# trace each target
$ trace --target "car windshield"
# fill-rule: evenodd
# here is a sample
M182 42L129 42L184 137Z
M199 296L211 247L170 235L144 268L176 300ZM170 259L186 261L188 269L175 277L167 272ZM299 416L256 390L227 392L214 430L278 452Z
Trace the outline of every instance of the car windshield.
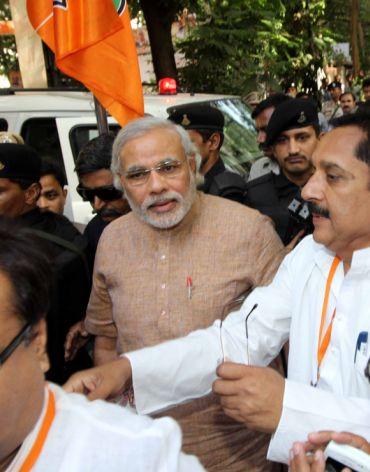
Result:
M236 98L223 99L212 102L224 115L225 120L224 131L224 142L221 149L221 156L226 166L227 167L243 175L248 174L252 163L261 156L261 152L257 145L256 136L256 131L249 107L240 99Z

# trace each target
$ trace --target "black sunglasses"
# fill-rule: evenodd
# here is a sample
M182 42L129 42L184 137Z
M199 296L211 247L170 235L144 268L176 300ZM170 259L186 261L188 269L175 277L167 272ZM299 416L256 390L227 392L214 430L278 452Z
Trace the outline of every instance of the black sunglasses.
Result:
M94 198L97 197L101 200L106 201L111 201L116 200L122 198L123 194L120 190L116 189L113 185L104 186L93 188L87 188L79 185L76 189L78 193L84 201L89 201L90 203L94 202Z
M30 333L32 326L32 325L28 323L23 328L19 333L9 344L0 354L0 366L5 363L5 362Z

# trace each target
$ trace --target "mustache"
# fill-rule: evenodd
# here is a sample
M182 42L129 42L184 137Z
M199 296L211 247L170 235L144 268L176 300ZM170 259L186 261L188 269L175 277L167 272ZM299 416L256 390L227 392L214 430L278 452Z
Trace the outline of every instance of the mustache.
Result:
M287 160L291 158L300 158L306 160L308 160L306 155L301 154L291 154L289 155L283 159L286 160Z
M330 214L328 210L312 202L307 202L308 206L309 209L311 214L315 214L321 216L325 218L330 219Z
M180 203L184 200L183 199L182 197L179 193L172 191L168 192L164 194L159 196L151 196L149 197L142 203L141 208L144 211L148 210L148 208L155 204L164 202L170 200L174 200Z

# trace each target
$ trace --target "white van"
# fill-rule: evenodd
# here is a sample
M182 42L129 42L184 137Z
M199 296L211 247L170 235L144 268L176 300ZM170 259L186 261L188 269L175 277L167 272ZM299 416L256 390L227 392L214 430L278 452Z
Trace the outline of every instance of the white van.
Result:
M22 90L16 91L2 90L0 94L0 131L8 130L20 134L28 145L36 149L41 156L50 156L58 160L65 170L68 182L68 197L65 209L66 216L72 221L85 225L92 217L90 204L83 201L76 191L78 180L74 171L75 161L80 149L91 139L98 135L93 98L90 92L72 91L58 91ZM225 117L225 139L221 151L226 166L244 176L248 175L250 166L261 154L256 143L256 132L249 108L238 97L221 95L189 94L180 94L174 95L144 95L145 114L167 118L167 110L173 106L197 102L209 102L222 111ZM110 116L108 120L110 129L114 132L119 131L119 124Z

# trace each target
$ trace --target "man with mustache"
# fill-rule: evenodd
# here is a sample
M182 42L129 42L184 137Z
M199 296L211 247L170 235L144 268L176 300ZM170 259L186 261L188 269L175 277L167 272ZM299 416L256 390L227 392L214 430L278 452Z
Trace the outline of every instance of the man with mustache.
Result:
M264 156L258 159L252 164L248 178L249 181L255 179L271 172L278 174L280 170L273 156L271 147L265 146L267 136L266 133L268 123L276 107L286 101L291 99L291 97L282 93L275 93L260 102L254 109L251 115L255 122L255 126L257 133L257 143Z
M126 351L148 346L186 334L195 329L203 328L218 318L222 318L237 305L251 288L268 283L282 258L282 246L268 219L255 211L226 199L204 194L196 190L195 173L197 152L186 131L170 121L147 117L132 122L119 132L113 146L112 167L116 186L122 189L130 205L132 212L110 223L100 239L94 267L93 286L85 322L86 329L95 336L94 361L96 365L105 364ZM207 470L254 471L269 471L272 466L265 462L267 436L249 432L242 426L222 415L219 407L213 398L207 398L170 411L170 415L179 420L184 433L184 449L197 455Z
M289 244L303 230L308 234L311 229L309 223L306 225L298 219L288 207L294 208L294 199L299 203L299 194L300 190L312 174L313 170L310 159L318 143L319 123L317 111L314 103L306 99L292 99L278 105L267 124L265 146L270 146L274 157L280 166L280 174L272 172L248 182L246 204L271 217L275 224L276 230L285 245Z
M370 327L369 307L370 267L370 113L358 113L341 117L336 123L336 127L322 137L312 156L314 172L302 191L303 198L315 205L313 212L314 232L286 256L271 285L253 290L240 309L232 313L222 323L216 322L209 328L196 331L183 338L129 353L106 366L77 374L66 387L72 390L90 392L90 398L106 397L132 385L137 409L141 413L149 413L208 394L212 389L219 397L225 413L253 429L273 433L267 458L281 462L288 462L290 449L295 441L305 441L310 431L347 431L370 440L370 385L365 373L369 352L368 346ZM284 380L277 372L265 367L288 339L290 343L288 378Z
M85 228L84 235L88 242L88 259L90 268L92 273L97 245L104 228L112 221L130 210L129 206L121 191L117 190L113 185L113 176L110 169L111 161L111 152L114 139L114 135L110 134L104 134L89 141L81 150L77 158L75 170L78 176L79 181L78 192L84 200L90 202L96 215L88 224Z
M350 113L354 113L356 112L358 108L356 102L356 98L353 92L348 91L341 94L339 99L341 108L344 115Z

